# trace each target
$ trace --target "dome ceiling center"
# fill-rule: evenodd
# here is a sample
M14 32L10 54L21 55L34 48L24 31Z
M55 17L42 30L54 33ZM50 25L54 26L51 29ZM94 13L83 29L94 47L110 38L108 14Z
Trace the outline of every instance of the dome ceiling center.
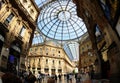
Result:
M67 2L67 0L63 1L61 0L57 0L59 1L54 1L44 6L40 12L40 14L38 18L37 24L39 29L43 34L45 37L56 40L63 41L71 40L76 39L80 39L80 38L83 34L87 32L86 26L85 25L82 19L77 16L76 10L76 6L73 2L68 0Z
M58 13L58 18L62 21L68 21L70 18L70 12L66 11L62 11Z

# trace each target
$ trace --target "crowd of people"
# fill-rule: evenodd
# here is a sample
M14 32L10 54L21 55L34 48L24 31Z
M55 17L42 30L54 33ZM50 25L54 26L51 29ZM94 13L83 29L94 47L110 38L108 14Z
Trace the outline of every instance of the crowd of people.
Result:
M12 73L8 72L3 74L0 78L0 83L35 83L36 79L36 78L32 73L30 70L29 72L25 72L22 76L18 76Z
M44 83L43 80L46 79L47 81L47 83L58 83L58 79L59 81L59 83L62 83L62 77L64 77L64 81L66 78L66 83L76 83L74 82L79 83L91 83L88 81L90 81L94 78L93 73L94 75L94 71L88 72L84 72L73 74L74 73L64 75L58 74L60 75L53 75L49 76L49 73L47 76L43 74L40 72L39 71L36 77L31 71L28 71L26 72L19 73L19 75L17 75L10 73L6 73L1 76L0 83ZM75 80L76 81L73 80L74 78Z
M3 74L0 78L0 83L23 83L21 79L17 76L13 74L8 72L8 73Z
M45 75L39 72L37 76L35 76L31 71L27 71L25 72L20 72L19 75L16 75L13 73L8 72L3 74L3 75L0 76L0 83L43 83L42 80L44 80L44 77L47 77L47 83L57 83L57 82L58 77L60 81L61 79L61 75L56 76L58 75L48 76L50 75L44 76Z

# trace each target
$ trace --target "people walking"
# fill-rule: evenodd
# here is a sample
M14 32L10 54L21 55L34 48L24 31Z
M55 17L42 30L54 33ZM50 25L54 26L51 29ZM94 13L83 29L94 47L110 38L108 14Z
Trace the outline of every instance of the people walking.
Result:
M48 83L55 83L55 79L54 79L50 77L47 82Z
M42 77L41 72L38 72L37 78L37 82L40 83L42 82Z
M0 83L22 83L22 81L19 77L12 73L6 73L2 75Z
M80 83L81 76L79 72L77 75L77 78L76 83Z
M27 77L27 82L30 83L35 83L36 79L36 77L31 73L33 72L29 71L29 75Z

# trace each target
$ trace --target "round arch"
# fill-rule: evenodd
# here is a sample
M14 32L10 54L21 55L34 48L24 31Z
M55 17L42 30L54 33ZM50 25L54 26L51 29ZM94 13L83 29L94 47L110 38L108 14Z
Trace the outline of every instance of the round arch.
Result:
M19 41L16 40L12 42L9 49L9 53L7 65L7 71L11 72L15 74L18 74L19 68L20 59L20 55L22 50L22 46L19 42Z

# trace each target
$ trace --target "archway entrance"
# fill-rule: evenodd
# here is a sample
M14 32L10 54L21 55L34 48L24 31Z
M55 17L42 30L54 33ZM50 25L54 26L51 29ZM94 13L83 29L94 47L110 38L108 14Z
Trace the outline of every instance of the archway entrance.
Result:
M9 72L16 74L18 74L19 66L20 58L21 48L20 44L16 43L18 42L13 42L11 46L10 45L10 50L8 58L7 69Z
M55 75L56 73L55 74L55 69L51 69L51 75Z

